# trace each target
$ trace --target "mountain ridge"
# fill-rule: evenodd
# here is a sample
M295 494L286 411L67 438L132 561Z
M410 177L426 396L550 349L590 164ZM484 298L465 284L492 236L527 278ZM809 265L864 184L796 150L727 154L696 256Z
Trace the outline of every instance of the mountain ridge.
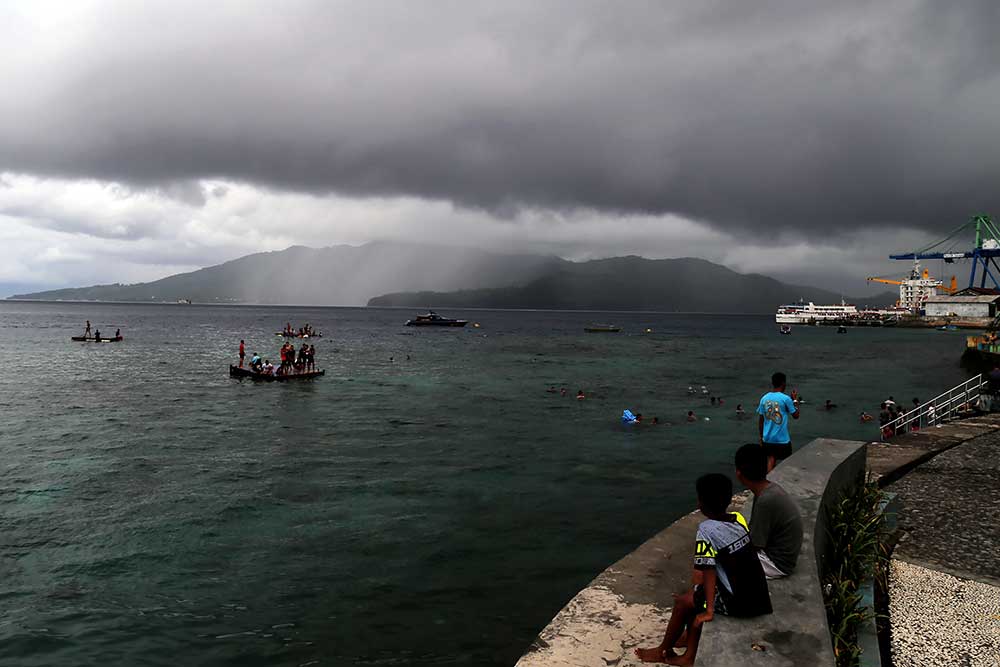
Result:
M699 257L651 260L633 255L575 262L547 255L497 253L478 249L386 241L377 241L358 246L341 245L319 248L295 245L283 250L255 253L219 264L145 283L102 285L18 294L9 299L63 300L161 303L189 299L197 303L236 303L270 305L344 305L594 310L773 313L778 305L803 299L821 303L840 302L840 295L818 288L790 285L761 274L742 274ZM895 294L885 293L856 302L883 306L895 300Z
M571 265L519 287L471 289L448 292L406 292L386 294L369 300L368 305L374 307L394 306L452 308L470 307L629 311L642 310L675 312L742 313L773 313L778 305L801 300L823 303L837 303L842 296L819 288L791 285L760 274L740 274L726 267L698 258L651 260L634 256L597 260ZM896 294L885 292L851 302L874 306L891 305L896 299Z
M202 303L247 303L266 305L362 305L373 296L406 288L444 290L466 287L512 286L532 280L566 261L554 256L498 253L468 248L450 248L427 244L376 241L357 246L341 245L322 248L291 246L283 250L255 253L219 264L145 283L97 285L12 295L10 299L129 301L134 302L174 302L183 298Z

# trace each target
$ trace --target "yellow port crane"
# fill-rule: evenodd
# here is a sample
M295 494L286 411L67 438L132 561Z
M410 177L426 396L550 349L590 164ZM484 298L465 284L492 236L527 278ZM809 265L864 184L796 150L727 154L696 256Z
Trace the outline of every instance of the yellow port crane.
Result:
M922 310L927 299L938 293L953 294L957 289L956 277L952 276L949 287L945 287L940 280L930 278L929 271L925 269L921 270L919 263L914 260L914 264L907 278L901 280L872 276L867 277L867 283L875 282L899 286L899 297L895 306L916 313Z
M874 276L865 278L867 282L875 282L899 286L903 284L904 280L897 280ZM952 294L958 290L956 276L952 275L949 286L939 285L935 288L947 294ZM929 271L924 269L920 277L924 280L929 280ZM914 276L909 279L915 279Z

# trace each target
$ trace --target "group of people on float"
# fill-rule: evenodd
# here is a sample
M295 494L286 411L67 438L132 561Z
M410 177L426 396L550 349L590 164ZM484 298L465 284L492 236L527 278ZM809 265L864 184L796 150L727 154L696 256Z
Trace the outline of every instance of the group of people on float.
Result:
M696 531L694 543L692 587L674 597L675 603L662 641L658 646L635 649L636 657L645 662L663 662L676 665L694 665L702 626L717 614L739 617L755 617L773 612L767 581L788 576L794 572L803 543L803 523L796 503L779 484L769 481L767 475L779 461L790 455L792 450L788 428L789 420L798 418L799 410L791 397L785 393L785 376L777 372L772 378L772 391L763 395L758 406L760 442L743 445L734 453L735 478L754 495L754 501L749 521L739 512L729 512L733 494L733 482L729 476L719 473L703 474L695 483L699 511L705 516ZM683 655L675 652L675 648L685 648Z
M84 338L91 338L91 324L89 320L86 320L85 327ZM93 332L93 339L99 341L102 339L101 335L100 330L95 328ZM115 333L114 338L117 339L121 337L120 329L116 329Z
M312 336L316 336L317 332L308 324L295 330L290 323L286 323L283 334L288 337L298 337L300 338Z
M303 343L297 352L293 343L285 342L279 350L280 365L275 365L268 359L264 359L255 351L250 359L249 368L254 372L270 375L284 375L315 371L315 346ZM245 354L245 341L241 340L239 346L239 367L243 369Z

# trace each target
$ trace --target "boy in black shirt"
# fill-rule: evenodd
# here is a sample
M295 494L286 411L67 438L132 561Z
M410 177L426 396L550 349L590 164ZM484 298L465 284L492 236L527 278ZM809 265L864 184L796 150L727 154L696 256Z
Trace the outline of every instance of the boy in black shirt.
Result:
M732 482L726 475L714 473L699 478L696 483L699 509L707 518L699 524L696 538L693 579L696 583L692 590L674 597L675 604L662 643L656 647L635 650L637 657L644 662L665 662L672 665L694 665L702 624L712 620L715 612L728 615L748 617L771 613L772 609L763 571L750 539L746 521L738 512L726 513L732 497ZM686 649L684 655L677 655L672 648L687 628Z

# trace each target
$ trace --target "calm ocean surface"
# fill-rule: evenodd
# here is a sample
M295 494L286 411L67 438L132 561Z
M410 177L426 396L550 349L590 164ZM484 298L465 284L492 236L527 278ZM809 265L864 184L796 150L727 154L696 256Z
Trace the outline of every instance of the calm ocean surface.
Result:
M872 438L878 430L857 420L890 393L900 402L928 398L966 378L957 364L964 337L934 330L797 328L793 336L778 336L772 317L534 312L448 312L482 324L460 330L411 330L401 325L411 311L367 309L0 303L0 665L511 665L561 606L602 569L693 507L693 478L707 471L730 472L732 451L756 438L755 421L734 419L737 402L752 411L773 370L784 370L807 402L791 433L799 446L815 437ZM329 335L316 341L318 364L328 375L313 382L262 385L228 378L239 340L273 358L282 339L272 335L286 322L311 325ZM121 327L126 341L112 345L70 343L88 318L107 335ZM671 423L637 429L619 425L625 407ZM581 328L592 321L613 321L631 334L584 334ZM726 401L720 408L686 388L704 384ZM830 414L818 408L827 397L841 406ZM685 424L687 409L712 420ZM567 387L568 397L545 392L549 386ZM572 397L582 387L588 400Z

